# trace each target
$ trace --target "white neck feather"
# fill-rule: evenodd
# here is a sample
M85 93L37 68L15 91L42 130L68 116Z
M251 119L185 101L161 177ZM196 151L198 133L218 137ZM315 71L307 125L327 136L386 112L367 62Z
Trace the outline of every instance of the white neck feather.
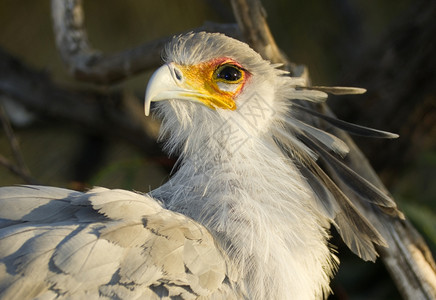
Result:
M197 132L196 139L187 139L180 168L167 184L155 192L156 196L170 200L167 204L170 209L186 214L206 226L229 256L232 266L237 271L239 288L246 293L249 299L312 299L321 298L329 289L329 280L337 262L327 246L328 233L324 227L325 221L312 204L310 190L297 169L280 151L271 138L266 134L254 136L240 129L235 121L229 117L219 128L205 135L213 138L202 140Z

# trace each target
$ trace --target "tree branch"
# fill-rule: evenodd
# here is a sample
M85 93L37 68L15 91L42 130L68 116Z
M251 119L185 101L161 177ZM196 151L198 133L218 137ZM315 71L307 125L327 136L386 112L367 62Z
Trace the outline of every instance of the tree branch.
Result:
M99 132L109 137L117 136L136 146L149 156L156 156L162 153L156 142L156 133L151 129L154 121L150 118L143 118L143 108L138 101L131 100L118 93L106 94L94 91L74 91L56 86L45 73L33 70L23 64L0 48L0 92L10 96L29 109L43 115L83 126L88 131Z
M132 49L130 49L111 55L107 55L93 48L89 43L85 27L85 20L82 5L82 0L52 0L52 14L56 43L62 58L68 67L69 71L76 79L101 84L109 84L117 82L143 71L159 66L161 63L161 55L163 47L171 40L171 36L149 42ZM209 22L204 25L191 31L199 31L222 32L235 37L240 35L236 24L218 24Z

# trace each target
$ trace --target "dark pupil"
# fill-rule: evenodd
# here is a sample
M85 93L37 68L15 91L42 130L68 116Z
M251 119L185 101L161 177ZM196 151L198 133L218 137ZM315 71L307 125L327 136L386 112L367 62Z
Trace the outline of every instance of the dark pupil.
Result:
M240 79L242 75L240 70L234 67L230 66L226 66L222 68L217 75L217 77L223 79L227 81L236 81Z

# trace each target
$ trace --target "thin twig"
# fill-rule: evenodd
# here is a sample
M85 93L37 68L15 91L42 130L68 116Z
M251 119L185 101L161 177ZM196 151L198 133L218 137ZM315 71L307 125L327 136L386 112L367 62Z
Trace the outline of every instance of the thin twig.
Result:
M32 177L29 174L25 172L20 168L2 155L0 153L0 164L14 174L23 179L26 183L31 184L37 184L38 182Z
M22 156L18 141L11 126L9 119L6 113L2 104L0 102L0 121L5 132L15 160L19 168L23 170L26 173L30 174L30 173L27 167L24 162L23 156Z
M37 183L32 177L29 170L26 165L23 158L18 141L10 124L9 119L2 105L0 103L0 121L5 132L8 141L11 148L12 154L16 163L15 164L11 162L7 159L4 156L0 155L0 164L7 168L13 173L17 175L23 179L27 183Z

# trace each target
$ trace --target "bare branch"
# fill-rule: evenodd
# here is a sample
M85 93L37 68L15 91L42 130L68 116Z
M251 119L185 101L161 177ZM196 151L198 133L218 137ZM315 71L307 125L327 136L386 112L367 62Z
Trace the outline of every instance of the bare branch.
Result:
M143 118L143 108L131 109L131 102L126 102L122 94L116 93L106 94L95 91L72 91L55 85L45 73L32 70L10 55L0 49L0 92L8 95L19 102L27 108L42 115L47 115L54 118L80 125L87 131L99 132L109 137L117 136L140 148L146 154L150 156L160 155L162 152L156 144L156 133L148 129L150 128L149 123L154 121L150 118ZM142 112L134 114L133 110ZM137 106L140 106L138 101Z
M367 211L366 215L371 221L388 225L383 235L388 240L389 248L379 248L378 250L386 266L400 291L405 299L436 299L436 270L434 261L427 246L419 234L407 220L394 219L389 217L381 217L371 211ZM282 63L291 70L293 69L286 57L282 55L273 38L267 24L264 11L259 0L231 0L235 16L246 38L253 48L260 52L262 56L276 63ZM351 150L347 157L349 166L382 190L387 190L365 158L348 134L337 130L336 134L348 144ZM334 115L325 104L326 114Z
M110 84L124 79L132 75L160 65L161 61L160 59L163 47L172 37L167 37L149 42L132 49L130 49L111 55L106 55L97 50L92 48L88 40L84 22L84 14L82 6L82 0L52 0L52 16L54 24L54 32L58 49L71 74L77 79L85 81L103 84ZM239 36L237 24L218 24L209 22L202 26L191 31L205 31L222 32L232 36Z

